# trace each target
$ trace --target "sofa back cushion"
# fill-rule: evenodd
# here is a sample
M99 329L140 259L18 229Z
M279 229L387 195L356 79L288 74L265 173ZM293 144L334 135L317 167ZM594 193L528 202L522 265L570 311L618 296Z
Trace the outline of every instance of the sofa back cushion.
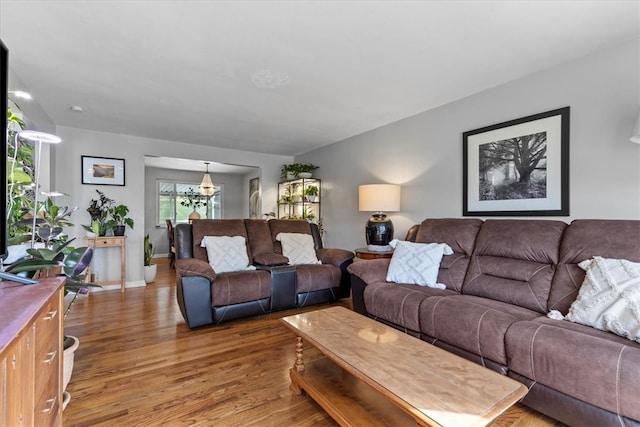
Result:
M271 239L275 253L282 254L282 247L280 242L276 239L279 233L299 233L312 235L310 224L305 220L294 220L272 219L268 221L271 234Z
M244 220L248 236L248 244L253 258L252 262L255 262L255 258L265 255L269 255L274 253L274 247L271 236L269 225L267 220L257 219L246 219Z
M559 265L553 279L548 305L548 310L559 310L563 315L567 313L573 301L577 298L578 292L584 280L585 271L578 267L578 263L596 256L605 258L624 259L634 262L640 262L640 221L636 220L574 220L567 229L561 244L560 251Z
M480 296L516 305L546 314L552 278L559 260L560 245L567 224L559 221L541 220L487 220L482 226L476 240L476 244L462 290L463 294Z
M203 219L193 221L192 227L193 241L193 257L208 262L207 249L201 246L202 239L206 236L241 236L248 240L247 231L243 219ZM252 259L251 254L247 246L247 255L250 261Z
M477 235L483 222L479 219L427 219L422 222L415 235L415 243L445 243L454 251L453 255L446 255L442 258L438 274L438 283L442 283L449 289L460 292L472 253Z

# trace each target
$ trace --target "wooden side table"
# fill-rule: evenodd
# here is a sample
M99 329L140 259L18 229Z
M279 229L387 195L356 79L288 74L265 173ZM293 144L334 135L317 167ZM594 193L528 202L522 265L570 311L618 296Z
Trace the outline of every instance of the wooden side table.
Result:
M391 258L393 254L393 250L389 251L371 251L366 248L359 248L355 250L356 257L363 260L382 259L387 259Z
M121 288L121 292L125 292L126 268L126 236L102 236L104 237L90 238L85 238L87 242L87 246L95 250L100 248L115 247L119 247L121 255L121 264L120 279L112 281L99 281L95 284L103 285L116 284L120 284ZM91 271L91 264L87 270L87 277L90 277Z

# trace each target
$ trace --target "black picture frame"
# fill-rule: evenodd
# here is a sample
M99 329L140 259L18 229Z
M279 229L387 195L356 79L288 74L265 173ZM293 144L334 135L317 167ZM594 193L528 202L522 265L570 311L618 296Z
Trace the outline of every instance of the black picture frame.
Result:
M118 158L86 156L82 154L81 159L81 168L82 184L97 185L104 185L125 186L125 159Z
M569 162L570 106L557 109L469 131L463 133L463 216L569 216Z

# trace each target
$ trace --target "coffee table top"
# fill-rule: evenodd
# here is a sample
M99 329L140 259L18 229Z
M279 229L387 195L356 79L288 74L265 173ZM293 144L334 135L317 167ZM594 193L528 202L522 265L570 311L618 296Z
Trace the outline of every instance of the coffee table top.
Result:
M335 363L359 379L365 382L419 419L427 419L442 425L485 425L523 397L528 390L523 384L406 334L342 307L332 307L282 318L281 322L322 352Z

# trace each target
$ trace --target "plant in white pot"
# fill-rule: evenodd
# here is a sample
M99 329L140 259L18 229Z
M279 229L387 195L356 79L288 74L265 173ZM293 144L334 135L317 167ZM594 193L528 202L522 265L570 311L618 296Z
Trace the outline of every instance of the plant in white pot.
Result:
M153 263L153 246L150 240L149 234L146 234L144 240L144 278L146 283L150 283L154 282L156 277L157 271L157 264Z

